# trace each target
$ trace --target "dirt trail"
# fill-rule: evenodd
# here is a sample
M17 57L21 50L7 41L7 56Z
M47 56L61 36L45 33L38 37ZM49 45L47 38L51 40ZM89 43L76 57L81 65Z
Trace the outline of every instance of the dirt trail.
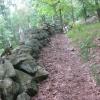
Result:
M49 46L43 49L40 56L39 63L41 63L44 67L45 65L46 70L49 71L49 78L40 84L39 91L38 95L33 98L33 100L100 100L100 88L96 86L95 82L91 76L88 64L83 64L79 56L78 55L78 50L76 50L74 51L69 39L63 34L58 34L52 38Z

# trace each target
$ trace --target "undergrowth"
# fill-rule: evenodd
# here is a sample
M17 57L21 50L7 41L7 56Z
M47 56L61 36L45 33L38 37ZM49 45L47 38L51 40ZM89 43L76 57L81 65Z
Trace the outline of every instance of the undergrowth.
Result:
M96 23L96 24L80 25L76 25L75 28L74 26L72 30L67 33L70 38L72 38L73 42L77 44L80 48L80 54L82 58L86 61L90 60L89 59L90 49L96 47L95 43L94 45L93 42L94 38L98 36L100 36L100 23Z

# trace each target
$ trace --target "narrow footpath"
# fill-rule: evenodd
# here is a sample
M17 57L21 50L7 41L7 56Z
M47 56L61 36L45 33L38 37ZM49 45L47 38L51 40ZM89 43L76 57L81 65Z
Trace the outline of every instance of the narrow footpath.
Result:
M40 84L39 89L39 93L31 100L100 100L100 87L97 87L95 82L90 72L90 70L88 64L83 63L79 55L79 53L77 49L73 47L69 38L64 34L58 34L51 38L51 42L50 42L49 46L45 47L42 51L39 59L39 63L44 66L49 73L49 78Z

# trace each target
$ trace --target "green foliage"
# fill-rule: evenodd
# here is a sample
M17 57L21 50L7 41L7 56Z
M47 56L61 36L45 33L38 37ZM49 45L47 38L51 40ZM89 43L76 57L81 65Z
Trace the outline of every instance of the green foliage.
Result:
M97 6L95 4L95 0L22 0L20 3L20 0L1 0L0 3L0 49L5 48L6 45L8 45L7 43L11 42L11 43L14 47L19 43L20 33L20 28L24 33L27 29L38 26L41 27L42 23L46 22L51 23L61 24L62 27L64 22L65 23L67 24L73 21L73 20L77 20L82 18L83 16L84 18L83 9L83 2L81 1L84 1L84 5L86 9L86 12L90 15L94 15L96 10L97 10ZM77 26L77 31L75 28L72 32L72 37L74 36L75 41L80 39L76 36L79 35L79 37L85 37L88 35L86 34L82 34L84 30L84 28L80 26ZM82 33L80 34L73 34L73 32L76 33ZM88 33L87 31L86 33Z
M93 44L93 40L94 36L89 36L83 41L82 42L80 45L80 51L82 58L86 61L90 60L89 59L89 55L91 47L92 48L96 46Z
M89 60L90 49L95 47L96 45L93 44L93 41L94 39L97 35L100 36L100 28L99 30L100 23L95 23L97 24L85 25L80 25L82 26L76 25L68 34L69 37L72 38L73 41L77 43L77 44L80 48L80 53L82 57L85 61Z

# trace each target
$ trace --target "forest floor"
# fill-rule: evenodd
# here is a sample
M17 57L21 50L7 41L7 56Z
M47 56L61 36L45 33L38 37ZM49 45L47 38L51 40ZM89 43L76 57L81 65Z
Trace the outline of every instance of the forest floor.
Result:
M100 87L96 85L96 83L90 70L89 63L84 63L81 58L79 54L79 52L78 48L73 47L72 41L64 34L58 34L51 38L51 42L50 43L47 47L43 48L43 49L40 55L39 62L40 64L44 66L49 73L49 78L41 83L39 87L39 91L38 94L31 100L100 100Z

